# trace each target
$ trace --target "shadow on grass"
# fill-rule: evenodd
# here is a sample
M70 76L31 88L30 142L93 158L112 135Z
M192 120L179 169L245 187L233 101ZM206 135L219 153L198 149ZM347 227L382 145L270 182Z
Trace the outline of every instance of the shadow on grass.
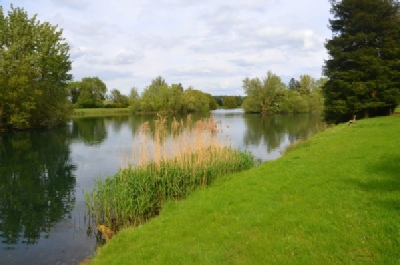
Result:
M388 209L393 210L400 211L400 156L390 156L383 158L380 162L366 167L366 172L369 172L362 179L358 178L353 178L347 181L349 183L355 185L362 190L367 192L371 192L376 195L375 201L381 206Z

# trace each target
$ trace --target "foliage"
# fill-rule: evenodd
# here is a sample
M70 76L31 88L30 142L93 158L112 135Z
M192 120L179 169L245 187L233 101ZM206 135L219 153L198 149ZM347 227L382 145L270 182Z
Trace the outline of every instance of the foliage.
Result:
M0 126L18 129L25 129L35 127L51 127L60 123L68 114L70 110L70 105L67 98L66 82L72 78L68 73L71 69L71 62L69 58L69 47L62 35L62 31L46 22L42 23L34 15L31 19L22 8L15 8L11 5L11 9L6 16L0 6Z
M141 97L141 111L147 112L168 111L171 104L173 92L168 86L165 80L160 76L154 79L153 79L151 84L146 88L144 90Z
M183 111L188 112L201 112L208 111L210 106L209 101L210 103L210 97L206 94L199 90L193 89L191 87L184 91L184 96Z
M171 85L169 86L163 78L159 76L152 80L152 83L146 87L139 98L137 94L137 90L133 91L134 99L131 99L130 108L135 112L145 112L149 113L154 112L170 112L174 113L181 112L196 112L207 111L211 109L216 109L216 104L211 95L190 87L185 91L180 83Z
M129 108L134 112L136 112L140 110L140 96L136 87L132 87L130 91L129 98Z
M218 109L218 104L211 94L205 93L208 98L209 102L209 110L214 110Z
M98 224L103 224L115 231L124 226L141 224L158 214L167 200L184 198L197 187L209 185L215 178L228 173L243 170L253 166L254 162L252 155L234 150L222 144L217 138L218 124L213 118L199 120L193 125L189 116L185 127L183 121L172 120L171 133L167 133L166 118L160 116L155 122L154 133L151 133L148 121L139 128L139 135L134 145L134 153L136 164L128 164L126 168L121 168L116 175L96 182L94 191L86 194L86 199L92 215Z
M325 77L317 80L308 75L300 75L300 82L293 78L289 81L289 87L286 87L279 77L269 71L267 76L261 80L258 78L246 78L243 82L243 87L247 96L243 102L242 106L246 112L269 114L286 113L286 114L309 113L320 113L323 109L323 99L321 91L322 86L326 81Z
M228 109L232 109L237 107L238 105L238 104L235 97L233 96L225 96L223 100L223 106Z
M283 95L285 87L285 84L281 81L280 77L274 74L270 71L268 71L267 76L261 80L262 79L256 78L245 78L243 81L243 87L247 96L243 103L243 108L248 112L260 112L264 114L271 114L279 111L280 106L279 105L280 99Z
M318 134L310 140L301 144L278 160L265 163L255 168L220 178L210 188L198 190L183 201L167 203L160 216L139 228L129 228L121 232L98 251L91 264L168 264L172 263L193 264L397 264L399 259L399 213L400 181L398 175L400 137L386 137L400 132L400 117L386 117L359 121L355 126L339 125Z
M226 96L227 98L227 95L226 95L215 95L217 96L212 96L212 97L216 102L218 105L219 106L224 106L223 102ZM243 96L231 96L235 98L237 106L241 106L243 102L244 98Z
M75 108L74 111L70 117L96 117L101 116L103 117L114 116L129 115L132 111L128 108Z
M120 108L128 107L129 103L129 97L125 95L121 94L121 92L117 89L112 89L107 97L108 100L112 102L112 104L107 104L113 106L111 107Z
M356 0L345 0L341 1L331 1L332 6L331 11L334 17L329 22L333 34L332 39L327 41L326 46L330 57L325 63L324 73L329 79L324 86L323 91L325 98L325 119L330 122L339 122L349 120L355 115L362 117L391 114L399 102L400 88L400 14L398 1L391 1L365 0L361 2Z
M98 108L103 107L103 100L105 100L107 89L106 85L100 78L96 77L85 77L79 82L75 81L68 84L68 88L70 96L71 101L76 107L81 108Z
M300 85L300 82L295 79L296 78L291 78L288 85L288 89L292 90L296 90L299 89Z
M283 84L278 76L274 74L270 71L268 71L267 77L263 78L262 80L258 78L252 78L254 79L247 78L243 80L243 87L247 96L246 100L243 103L243 108L248 112L260 112L266 114L275 112L276 103L278 102L278 98L283 92Z

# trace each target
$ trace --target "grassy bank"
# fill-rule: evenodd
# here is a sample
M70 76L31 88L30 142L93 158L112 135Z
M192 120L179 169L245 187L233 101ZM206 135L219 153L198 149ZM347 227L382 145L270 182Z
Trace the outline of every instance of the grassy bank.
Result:
M87 117L106 116L127 115L131 113L129 109L130 108L76 108L78 109L74 109L74 111L71 117Z
M159 216L143 226L123 230L100 250L91 264L369 264L400 264L400 252L400 116L392 116L381 118L362 120L351 126L343 124L327 130L289 152L279 160L267 163L247 171L230 175L218 180L209 188L196 191L182 202L168 202Z

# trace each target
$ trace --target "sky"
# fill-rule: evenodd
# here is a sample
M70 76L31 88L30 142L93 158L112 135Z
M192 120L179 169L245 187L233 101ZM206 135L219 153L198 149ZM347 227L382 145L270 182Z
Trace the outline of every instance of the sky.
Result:
M41 22L48 22L63 30L63 36L69 44L72 63L71 73L77 82L86 77L99 77L107 86L108 91L115 88L127 95L132 87L136 87L140 93L158 76L163 77L168 84L181 83L184 88L192 87L213 95L244 95L242 84L244 78L266 77L268 70L279 76L287 84L292 77L299 79L300 75L307 74L318 80L322 75L322 66L328 57L324 44L332 35L328 27L330 5L328 0L137 0L0 0L0 4L5 11L9 11L11 3L14 7L22 7L31 18L35 13Z

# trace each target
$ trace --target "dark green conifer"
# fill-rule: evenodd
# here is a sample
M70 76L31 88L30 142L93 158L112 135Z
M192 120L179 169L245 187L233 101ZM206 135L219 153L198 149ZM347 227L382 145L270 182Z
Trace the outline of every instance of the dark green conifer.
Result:
M342 122L350 119L355 115L360 118L369 116L386 115L390 114L399 103L400 87L400 24L399 5L398 1L388 0L345 0L339 1L331 0L333 19L329 21L333 35L331 39L327 41L326 45L330 58L325 62L324 73L329 79L323 87L323 91L325 98L325 119L330 122Z

